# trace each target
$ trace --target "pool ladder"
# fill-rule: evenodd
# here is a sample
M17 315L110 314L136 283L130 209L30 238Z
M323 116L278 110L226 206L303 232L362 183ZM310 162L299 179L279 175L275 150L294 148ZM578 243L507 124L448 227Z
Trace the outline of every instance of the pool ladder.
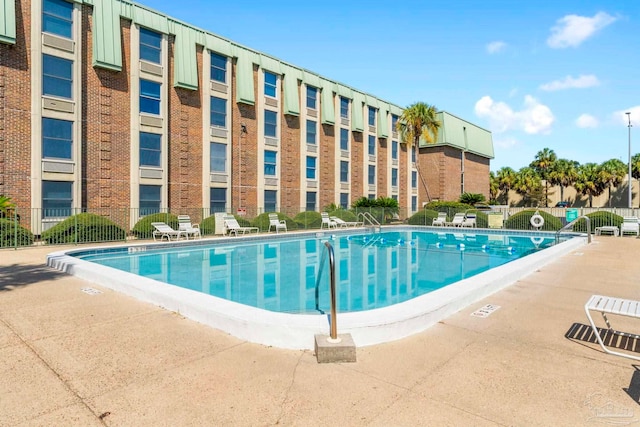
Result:
M587 239L588 243L591 243L591 226L590 222L591 220L588 216L584 215L577 218L564 226L556 232L555 237L556 244L559 243L560 233L569 229L572 229L576 222L581 219L585 219L587 228Z
M381 226L381 225L373 215L372 216L370 212L365 211L358 214L358 218L362 218L362 221L363 225L369 224L369 226L373 227L375 231L380 232Z
M324 311L319 308L319 287L324 269L323 267L328 255L329 261L330 283L330 304L331 308L330 321L330 336L332 340L336 340L337 338L336 296L335 281L335 260L334 251L332 246L327 240L324 244L327 249L323 254L320 262L318 275L315 288L315 309L324 315Z

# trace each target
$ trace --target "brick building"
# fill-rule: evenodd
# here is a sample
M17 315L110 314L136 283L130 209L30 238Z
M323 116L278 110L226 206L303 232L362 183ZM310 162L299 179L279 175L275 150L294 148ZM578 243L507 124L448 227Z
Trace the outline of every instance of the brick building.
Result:
M347 206L360 197L395 197L408 216L430 199L453 200L464 191L489 194L489 162L494 152L489 132L443 111L439 143L415 149L399 140L394 125L403 111L400 107L314 73L191 26L127 0L0 0L0 195L9 196L18 207L35 209L30 222L35 233L48 218L61 218L75 207L88 210L134 208L131 223L145 213L165 209L175 212L201 208L205 216L215 211L235 212L246 208L248 217L265 211L279 211L292 215L304 210L319 210L330 203Z

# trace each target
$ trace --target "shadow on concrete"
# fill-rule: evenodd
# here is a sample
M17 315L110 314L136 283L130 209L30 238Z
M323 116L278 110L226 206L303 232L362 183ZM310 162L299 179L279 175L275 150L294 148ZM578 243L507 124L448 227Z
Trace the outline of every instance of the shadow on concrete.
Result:
M640 353L640 340L638 336L630 335L632 336L615 334L611 329L597 328L599 334L605 346L616 349L628 351L632 353ZM591 343L600 345L599 344L591 326L589 325L578 323L574 323L569 329L565 335L565 337L571 340Z
M640 370L638 365L634 365L635 370L634 371L628 388L622 388L631 398L635 403L640 404Z
M65 273L58 271L46 266L13 264L14 265L4 266L0 267L0 292L13 290L18 287L22 287L43 281L56 280L62 277L69 277Z

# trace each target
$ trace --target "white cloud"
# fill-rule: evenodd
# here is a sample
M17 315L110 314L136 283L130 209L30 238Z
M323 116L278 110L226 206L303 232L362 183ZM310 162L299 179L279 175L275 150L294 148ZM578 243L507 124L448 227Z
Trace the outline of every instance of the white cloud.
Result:
M575 15L567 15L557 21L555 26L551 30L551 34L547 41L547 45L552 48L559 48L576 47L600 30L616 21L616 18L604 12L599 12L592 17L588 17Z
M601 85L599 79L594 75L581 75L576 78L571 76L567 76L562 80L557 80L541 85L540 88L545 91L554 91L575 88L587 88Z
M486 50L489 54L493 54L498 53L502 51L506 48L507 44L505 42L501 41L495 41L491 42L486 45Z
M521 144L516 139L512 138L498 138L493 141L496 148L501 148L499 149L507 150L515 147Z
M581 128L595 128L599 126L599 122L598 119L591 115L587 114L581 114L576 121L576 125Z
M628 126L630 118L632 126L640 126L640 105L632 107L630 107L624 110L614 112L613 117L615 122ZM627 116L627 112L631 112L630 116Z
M496 133L501 133L511 130L520 130L530 134L545 134L550 132L555 118L549 107L541 103L530 95L526 95L524 101L524 105L521 111L514 111L506 102L495 102L490 96L485 96L476 102L475 107L475 113L478 117L488 119L490 123L491 130Z

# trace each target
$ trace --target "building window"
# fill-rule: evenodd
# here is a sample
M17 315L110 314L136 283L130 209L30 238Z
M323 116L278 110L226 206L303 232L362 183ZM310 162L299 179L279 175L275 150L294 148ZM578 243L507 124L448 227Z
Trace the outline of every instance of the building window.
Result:
M264 204L265 212L275 212L277 207L277 191L275 190L265 190L264 193Z
M277 75L266 71L265 70L264 75L265 84L264 82L264 95L276 98L277 90Z
M211 125L217 127L226 128L226 107L227 103L226 99L215 97L211 97L210 101L211 111L210 115Z
M307 156L306 163L306 175L307 179L311 179L315 180L316 178L316 157Z
M265 122L264 127L264 133L266 137L270 137L277 138L277 113L269 110L265 110L264 113Z
M349 99L344 97L340 97L340 114L341 118L349 119Z
M55 96L68 99L72 99L73 69L73 61L49 55L43 54L43 95Z
M376 167L373 165L369 165L368 168L368 184L371 185L375 185L376 183L376 170L375 172Z
M394 141L396 140L392 141L392 158L393 160L397 160L398 158L398 141Z
M394 114L391 115L391 120L392 132L396 132L397 130L398 116Z
M72 205L72 189L73 183L71 182L57 181L42 181L42 198L43 218L62 217L67 217L71 215Z
M225 173L226 171L227 145L222 143L215 143L211 142L210 145L210 171L214 173Z
M265 150L264 155L264 176L276 176L276 166L277 152L268 150Z
M317 193L315 192L307 192L306 195L306 210L309 211L315 211L316 209L316 201Z
M140 166L155 167L161 167L161 134L157 134L144 132L140 132Z
M398 185L398 169L396 168L392 168L391 172L392 172L391 180L391 184L393 187L397 187Z
M372 193L370 194L368 194L368 199L370 200L374 200L376 199L376 195Z
M222 83L226 83L227 59L225 56L222 56L212 52L210 54L211 59L211 63L210 76L211 80Z
M416 211L417 209L417 196L412 196L411 199L411 207L412 211Z
M210 209L212 213L219 212L226 212L226 196L227 188L210 188Z
M376 109L373 107L369 106L368 109L368 122L369 126L375 126L376 124Z
M376 154L375 150L376 146L376 137L372 135L369 135L368 140L368 154L372 156Z
M343 183L348 183L349 181L349 162L347 161L340 161L340 181Z
M340 207L343 209L348 209L348 205L349 195L348 193L340 193Z
M73 122L69 121L49 118L42 118L42 154L43 158L72 160L73 133Z
M306 86L306 93L307 91L306 102L307 108L312 109L317 109L317 97L318 89L314 87L308 86Z
M144 28L140 28L140 59L157 64L161 64L162 38L162 34Z
M340 131L340 149L344 151L348 151L349 149L349 130L347 129L341 128Z
M144 216L160 212L161 198L161 186L153 185L140 185L139 190L139 200L140 216Z
M73 3L61 0L44 0L43 5L42 26L44 32L67 38L72 38L73 14Z
M317 123L316 122L311 120L307 120L306 123L306 142L309 144L316 144L317 127Z
M161 88L161 84L156 82L140 79L140 112L156 115L160 115L160 110L161 100L160 96Z
M416 171L412 171L411 174L411 184L412 188L417 188L417 173Z
M415 163L416 161L416 149L415 147L411 147L411 159L412 163Z
M390 197L395 200L397 203L398 199L398 195L395 194Z

